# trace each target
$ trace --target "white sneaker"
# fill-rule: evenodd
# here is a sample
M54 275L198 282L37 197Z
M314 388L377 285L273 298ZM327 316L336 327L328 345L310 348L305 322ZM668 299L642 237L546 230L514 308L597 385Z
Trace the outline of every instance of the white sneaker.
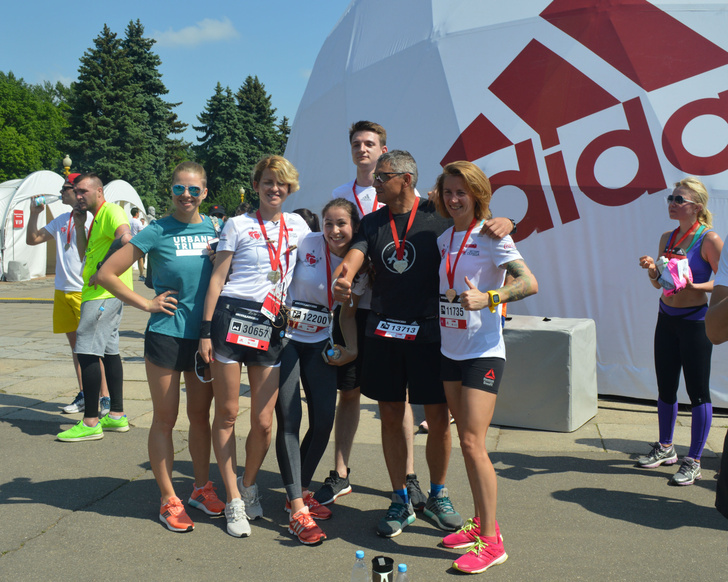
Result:
M66 414L71 414L85 411L85 403L84 396L83 392L79 392L74 399L72 403L62 408L62 412Z
M245 513L245 505L242 499L236 497L226 504L225 509L225 515L227 522L227 530L230 535L236 537L245 537L249 536L251 532L251 528Z
M238 489L245 504L245 510L249 520L255 520L263 517L263 511L258 492L257 484L254 484L249 487L245 487L243 484L243 476L237 478Z

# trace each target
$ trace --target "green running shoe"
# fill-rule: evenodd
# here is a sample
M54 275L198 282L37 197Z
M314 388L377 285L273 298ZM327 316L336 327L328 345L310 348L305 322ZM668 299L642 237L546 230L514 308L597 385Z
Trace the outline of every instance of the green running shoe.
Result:
M129 424L128 419L126 415L119 419L114 419L109 414L99 419L99 424L104 431L123 432L129 431Z
M98 440L103 438L103 431L100 421L95 427L87 427L82 420L71 428L58 434L57 439L64 442L75 442L93 440Z

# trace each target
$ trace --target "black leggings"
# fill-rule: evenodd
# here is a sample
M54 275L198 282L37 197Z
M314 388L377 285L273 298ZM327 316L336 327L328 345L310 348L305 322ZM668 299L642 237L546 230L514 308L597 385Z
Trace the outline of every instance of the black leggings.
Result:
M88 354L77 354L81 370L85 407L84 417L89 418L98 417L98 409L101 386L101 375L100 356ZM105 376L111 401L110 412L120 412L124 411L123 402L123 369L120 354L111 355L107 354L103 357Z
M322 352L328 340L314 343L306 343L285 339L281 359L280 382L279 393L275 408L277 421L276 450L280 473L289 499L302 498L302 489L309 486L315 471L327 447L335 416L337 389L336 368L323 361ZM302 416L302 409L299 385L299 376L302 382L308 408L309 428L299 448L299 433Z
M659 312L654 339L654 353L659 399L670 405L676 403L681 367L684 375L687 392L694 407L711 402L709 385L711 365L712 345L706 337L704 320L691 320Z

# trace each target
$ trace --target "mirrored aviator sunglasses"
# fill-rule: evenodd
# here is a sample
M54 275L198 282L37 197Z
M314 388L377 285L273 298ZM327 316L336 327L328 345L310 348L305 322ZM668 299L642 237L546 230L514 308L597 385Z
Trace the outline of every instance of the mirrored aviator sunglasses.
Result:
M188 190L191 196L195 197L199 196L201 192L201 188L196 186L190 186L188 187L180 184L172 185L172 193L176 196L180 196L184 194L185 190Z

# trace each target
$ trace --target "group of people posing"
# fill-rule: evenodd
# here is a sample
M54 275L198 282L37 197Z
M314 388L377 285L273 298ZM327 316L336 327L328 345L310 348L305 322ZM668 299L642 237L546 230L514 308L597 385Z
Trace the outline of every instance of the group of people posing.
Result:
M172 173L172 212L132 236L121 208L105 204L102 183L95 174L70 175L62 191L65 204L75 203L74 211L39 230L35 225L42 204L32 210L27 239L35 245L55 237L59 253L69 253L68 280L83 266L83 291L77 299L62 289L56 292L53 330L69 333L85 398L84 419L57 437L70 442L101 439L104 431L129 431L123 408L123 375L118 347L118 330L124 303L151 313L145 336L145 363L154 412L148 443L150 463L161 493L160 520L173 532L189 532L195 527L173 485L173 430L178 414L182 375L185 383L194 484L187 504L210 515L225 515L229 535L250 536L250 522L264 516L256 480L270 445L274 413L277 421L276 455L285 491L290 533L304 544L320 544L327 536L317 523L332 516L331 503L352 491L349 459L359 419L361 393L378 402L384 457L392 488L391 504L377 526L379 536L396 537L422 512L446 532L443 547L466 550L452 565L467 574L481 572L508 559L496 517L497 481L485 444L505 364L501 306L536 293L539 285L513 243L514 220L490 217L491 184L481 169L469 162L448 163L426 199L419 196L417 164L406 150L388 151L384 127L362 120L352 125L348 136L357 178L336 189L321 212L322 232L311 210L282 212L283 202L299 188L298 172L286 158L271 155L258 161L251 179L261 204L222 223L198 212L207 193L205 168L193 162L181 162ZM706 337L707 293L714 291L711 276L725 262L726 275L717 279L716 320L728 306L728 258L721 259L722 241L712 229L706 189L698 179L686 178L668 198L669 217L679 222L678 228L661 236L657 261L647 254L638 259L655 288L661 289L661 268L670 259L687 259L692 273L679 292L662 292L655 338L659 439L637 465L650 468L679 461L673 445L679 375L683 370L693 413L691 448L671 482L688 486L700 478L700 459L713 418L709 386L711 342L726 341L728 325L714 323ZM475 509L465 522L453 506L445 483L451 450L450 420L455 420ZM430 485L425 495L414 470L412 404L423 405L428 429L426 451ZM236 425L242 364L247 367L251 405L243 474L237 475ZM131 266L145 257L155 296L150 301L132 290ZM334 468L317 492L309 488L334 429ZM227 501L221 502L209 477L211 448L215 453ZM301 440L302 407L299 380L306 396L309 429ZM71 330L71 312L80 307L78 332Z
M416 508L449 533L443 540L444 547L469 549L452 564L462 572L480 572L507 559L496 518L496 476L484 445L506 359L500 318L502 305L537 293L537 283L509 236L516 223L506 218L491 218L489 179L471 162L456 162L445 166L429 199L418 196L416 162L406 150L387 150L384 128L364 120L353 125L349 137L357 178L338 189L321 213L323 232L313 232L300 214L281 211L284 201L299 188L298 171L282 156L265 156L255 167L251 181L260 201L259 209L227 219L220 233L215 222L198 211L207 194L205 169L193 162L180 163L171 179L172 212L132 236L109 218L100 181L94 174L82 174L72 184L78 203L73 213L81 256L85 256L84 289L96 289L102 299L81 303L81 327L92 318L97 346L79 352L86 404L83 420L57 437L72 442L102 438L104 430L128 430L120 386L121 372L106 363L118 357L118 325L123 303L152 313L145 333L145 361L154 414L149 434L149 458L161 495L159 518L171 531L188 532L195 527L173 485L173 430L178 413L182 374L186 389L190 447L195 482L187 504L210 515L225 515L230 536L250 536L250 522L264 515L255 481L270 445L274 413L277 419L276 454L290 515L289 532L305 544L318 544L327 537L316 521L331 518L331 503L351 491L349 457L358 422L360 393L379 402L384 456L392 487L392 502L376 528L379 536L394 537L415 520ZM464 523L451 501L445 484L451 448L450 412L456 422L474 502L474 515ZM426 454L430 483L428 494L422 492L413 466L413 422L410 404L423 404L428 427ZM251 400L251 429L245 441L244 471L238 476L235 432L242 365L247 367ZM335 468L316 493L309 489L335 424ZM133 291L130 267L146 255L155 296L150 300ZM209 476L211 447L216 456L225 491L225 503L219 499ZM97 404L102 376L109 382L110 412L99 420ZM299 440L302 411L299 379L307 399L309 429Z

